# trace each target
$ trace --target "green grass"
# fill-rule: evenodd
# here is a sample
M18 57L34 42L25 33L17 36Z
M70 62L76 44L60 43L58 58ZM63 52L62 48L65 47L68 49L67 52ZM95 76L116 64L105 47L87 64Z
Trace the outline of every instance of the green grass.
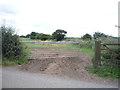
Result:
M120 71L118 67L116 66L117 67L109 66L102 66L97 68L97 73L95 70L92 65L87 67L86 66L86 70L91 73L95 74L100 77L110 78L117 79L115 78L120 78Z
M28 47L37 48L35 47L40 48L46 48L59 49L67 49L81 52L87 53L92 56L94 55L94 52L92 48L93 44L92 46L92 42L88 41L87 42L83 41L78 44L78 43L73 44L67 43L26 43L24 44ZM20 38L20 40L25 41L34 41L36 40L32 40L29 38Z
M15 65L16 63L16 62L11 60L5 59L2 60L2 65L7 66Z
M94 52L91 48L80 48L79 44L75 44L65 43L26 43L24 44L28 47L37 48L35 47L40 48L45 48L58 49L66 49L76 51L87 53L92 56L93 56Z
M63 49L71 47L67 44L60 44L48 43L26 43L25 42L26 46L31 47L44 48L50 48Z
M1 64L5 66L9 66L17 64L21 65L22 64L26 64L28 62L28 58L27 57L31 54L30 50L26 49L24 51L25 56L22 56L15 59L10 59L4 58L1 60Z
M20 38L20 41L36 41L29 38Z
M28 61L28 59L22 58L20 59L15 60L7 59L3 59L2 61L2 65L7 66L11 66L17 64L21 65L22 64L26 64Z
M2 59L0 57L0 65L2 65Z
M22 65L20 64L25 64L29 61L26 59L14 60L7 59L3 59L2 61L2 65L7 66L11 66L17 64Z
M80 48L80 52L83 52L88 54L92 56L94 56L94 50L90 48Z
M24 57L19 57L16 61L15 59L16 64L22 65L20 64L26 64L28 61L28 57L31 53L30 50L26 49L25 48L24 52L26 56Z

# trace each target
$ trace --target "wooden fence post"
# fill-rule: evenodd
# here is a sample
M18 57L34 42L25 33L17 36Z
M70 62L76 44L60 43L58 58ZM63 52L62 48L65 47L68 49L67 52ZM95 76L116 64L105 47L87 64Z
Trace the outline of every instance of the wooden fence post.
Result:
M101 56L101 41L95 41L95 53L94 62L94 66L95 70L100 64Z

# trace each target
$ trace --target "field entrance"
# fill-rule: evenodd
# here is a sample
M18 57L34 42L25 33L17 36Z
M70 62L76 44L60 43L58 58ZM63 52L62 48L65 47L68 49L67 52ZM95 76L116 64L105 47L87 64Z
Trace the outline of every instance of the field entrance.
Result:
M29 48L29 50L30 50L32 54L31 53L30 62L29 60L28 64L25 64L20 67L20 69L25 71L32 72L50 74L54 75L63 76L75 77L80 78L87 77L87 75L88 75L86 70L85 69L86 66L90 64L91 60L91 56L90 56L87 54L74 51L70 50L56 49L39 48Z
M92 57L90 52L90 54L85 52L81 52L79 43L67 43L59 42L61 43L49 42L45 43L41 42L36 41L38 42L24 42L28 48L30 50L31 54L29 58L29 62L27 64L19 65L19 67L17 67L19 70L32 73L39 73L62 77L75 79L79 80L95 82L101 82L105 81L105 83L113 83L113 81L114 80L108 79L107 79L100 77L95 76L97 75L92 74L87 71L86 67L92 64ZM115 83L116 83L116 79L114 82ZM85 48L84 50L86 50ZM87 51L88 52L88 48Z

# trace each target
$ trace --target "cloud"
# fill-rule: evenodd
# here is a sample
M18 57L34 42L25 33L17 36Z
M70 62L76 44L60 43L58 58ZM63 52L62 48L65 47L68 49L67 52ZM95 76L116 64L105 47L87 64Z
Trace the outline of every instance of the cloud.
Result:
M17 10L16 12L15 7L10 4L6 3L2 3L1 5L0 3L0 14L3 15L9 15L7 14L16 15L17 14Z
M95 32L96 30L107 34L117 35L117 28L114 27L115 23L117 26L117 14L118 10L117 9L118 0L83 0L85 1L81 0L0 0L0 18L3 18L7 20L8 21L15 21L16 27L17 28L19 29L19 35L31 33L29 32L33 31L45 33L51 33L60 28L65 30L68 31L68 36L74 36L76 37L82 35L86 33L90 33L91 34Z

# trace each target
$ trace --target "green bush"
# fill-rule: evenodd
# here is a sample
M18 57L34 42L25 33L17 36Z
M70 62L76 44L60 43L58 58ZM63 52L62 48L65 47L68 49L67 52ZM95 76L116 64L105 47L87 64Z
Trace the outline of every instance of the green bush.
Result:
M81 41L79 44L80 48L93 48L94 46L94 41L90 40L86 40L88 41Z
M15 62L19 60L23 60L24 58L24 61L27 55L25 51L25 46L24 48L22 44L19 40L19 36L15 34L14 35L14 31L13 28L9 27L2 26L3 27L0 27L1 32L2 30L2 56L3 60L7 60L6 59L11 61L15 61Z
M83 35L82 39L85 40L91 40L92 38L92 36L91 35L87 33L88 34Z

